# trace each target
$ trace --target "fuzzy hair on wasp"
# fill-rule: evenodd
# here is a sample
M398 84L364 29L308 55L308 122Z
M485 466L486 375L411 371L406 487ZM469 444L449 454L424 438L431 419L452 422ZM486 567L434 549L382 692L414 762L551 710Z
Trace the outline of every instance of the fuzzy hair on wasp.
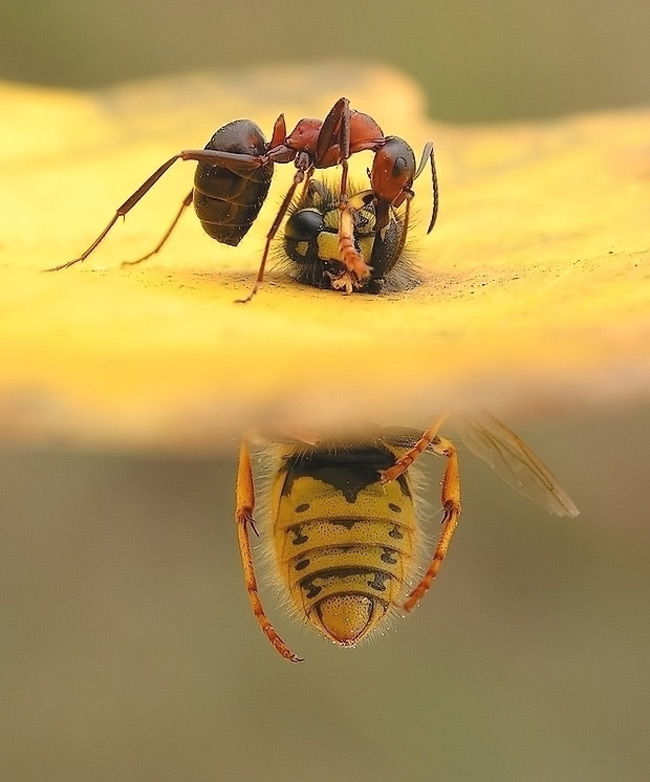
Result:
M439 415L424 431L398 427L369 430L361 436L335 440L295 434L245 438L241 443L236 489L236 526L247 594L254 614L268 641L286 660L301 661L276 631L262 606L250 537L251 530L264 540L275 581L295 615L340 647L352 647L386 626L389 616L412 611L432 585L446 556L461 514L459 460L455 443L439 434L448 415ZM515 433L487 412L457 417L461 441L477 456L490 465L506 483L556 516L574 517L579 511L547 467ZM420 465L427 453L442 457L446 461L440 491L443 524L433 551L427 555L421 534L431 517L424 491L427 471Z
M421 280L405 247L408 225L405 208L390 208L387 225L377 231L377 216L372 189L360 190L351 185L348 200L353 220L353 236L355 247L367 265L370 273L364 280L355 282L343 264L339 250L338 224L339 214L339 190L336 183L313 179L303 189L299 198L291 206L282 233L282 248L278 247L275 253L279 265L296 281L319 288L365 293L398 292L409 290L420 284Z
M170 226L154 249L126 266L140 263L158 252L172 233L184 211L192 204L205 232L219 242L236 246L252 226L267 196L276 164L293 163L296 170L291 184L268 231L257 277L248 295L238 301L244 303L252 299L262 282L271 244L290 206L299 185L307 186L315 171L341 166L341 177L338 198L338 249L341 267L340 282L333 279L333 286L349 292L367 287L372 271L355 245L353 208L349 204L348 181L348 161L351 155L364 151L374 152L370 176L371 201L375 212L375 230L382 233L390 224L390 210L405 204L406 212L404 232L408 230L408 212L413 183L430 161L432 176L433 207L427 233L433 228L438 213L438 187L432 142L425 143L418 166L412 148L398 136L386 136L373 118L350 108L348 99L342 96L333 106L324 119L302 118L288 135L284 115L280 114L274 124L271 139L268 143L261 129L250 119L240 119L228 123L216 131L204 149L185 149L169 158L120 206L103 230L81 255L47 271L58 271L83 261L96 249L119 219L127 214L178 160L197 162L193 188L184 199Z

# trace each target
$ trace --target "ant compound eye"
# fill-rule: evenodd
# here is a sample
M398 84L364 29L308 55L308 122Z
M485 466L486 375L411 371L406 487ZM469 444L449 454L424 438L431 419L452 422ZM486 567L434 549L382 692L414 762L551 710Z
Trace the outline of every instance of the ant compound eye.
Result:
M309 242L317 238L319 234L325 230L325 225L323 215L315 209L303 209L294 213L288 220L285 227L285 237L296 242L303 241Z
M411 168L409 162L402 156L398 156L394 161L392 171L392 177L395 179L401 179L404 175L405 172L410 173Z

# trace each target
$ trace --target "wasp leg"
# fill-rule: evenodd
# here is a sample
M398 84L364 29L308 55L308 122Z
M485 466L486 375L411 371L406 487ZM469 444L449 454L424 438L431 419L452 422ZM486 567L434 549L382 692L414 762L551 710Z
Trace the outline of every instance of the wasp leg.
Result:
M250 450L246 442L241 443L236 488L236 516L238 539L246 587L253 612L261 628L268 640L283 657L293 662L299 662L303 659L294 654L285 644L275 630L266 616L259 596L249 535L249 528L257 534L253 518L255 502L253 477Z
M342 262L355 281L361 281L370 277L371 268L366 263L357 250L354 238L354 225L353 210L349 203L347 192L348 160L346 155L342 162L342 174L339 201L339 250ZM348 156L349 154L349 131L348 133Z
M358 289L358 282L349 271L345 270L337 276L337 273L327 271L325 272L330 279L330 282L332 289L341 291L347 295L351 294L355 289Z
M406 613L411 611L431 586L438 573L447 552L461 513L459 472L457 453L453 444L443 438L437 437L431 448L435 453L445 456L448 460L442 483L441 497L443 508L442 530L430 564L425 574L408 596L403 606Z
M44 271L58 271L83 261L92 253L106 236L120 217L124 217L173 165L178 160L189 160L227 168L235 173L250 171L265 164L265 159L261 156L224 152L216 150L184 150L168 160L157 169L116 211L112 218L100 234L80 256L66 263L50 268Z
M356 248L354 237L354 225L353 210L348 201L347 195L341 194L339 202L339 237L338 241L341 260L345 267L347 275L351 277L355 288L359 287L358 283L370 277L371 267L367 265Z
M439 455L445 456L448 460L442 483L441 498L443 509L442 530L430 564L425 574L408 596L403 606L405 611L410 612L428 590L436 576L445 557L461 513L458 459L455 447L451 442L441 437L437 433L448 414L441 415L429 426L411 449L404 454L392 467L380 472L380 481L385 483L402 475L419 456L427 449Z
M439 440L437 433L447 417L449 413L444 413L439 416L433 422L424 432L411 449L404 454L394 465L386 470L380 470L380 479L382 483L394 480L405 472L416 459L428 448L438 452L433 443Z
M429 159L431 164L433 199L432 216L426 233L430 233L435 224L438 212L438 183L436 170L435 166L434 151L433 143L429 141L425 145L423 149L419 165L414 176L414 180L421 174Z
M186 208L192 203L194 191L193 188L183 201L180 208L168 229L158 244L153 250L141 257L135 260L122 262L121 266L124 267L133 266L141 263L159 252L170 236L180 219Z
M353 211L349 204L347 191L348 169L348 159L350 155L350 114L349 101L345 98L341 98L334 105L324 120L317 140L315 164L317 168L323 158L336 143L340 151L342 172L339 201L339 250L342 261L353 282L361 281L369 277L371 269L362 258L355 245ZM350 292L348 283L344 282L336 286Z

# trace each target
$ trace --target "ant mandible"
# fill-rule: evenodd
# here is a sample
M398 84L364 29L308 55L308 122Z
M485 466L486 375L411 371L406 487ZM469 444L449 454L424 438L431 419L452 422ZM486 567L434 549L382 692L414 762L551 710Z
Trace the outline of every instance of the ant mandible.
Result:
M339 203L339 249L346 279L351 280L353 288L359 287L369 276L371 270L355 247L354 232L354 211L348 202L348 159L352 154L366 150L376 153L369 174L377 219L376 230L381 231L388 225L391 209L406 203L405 234L408 226L408 208L414 193L410 188L430 159L432 172L433 206L427 233L433 229L438 209L438 189L432 142L426 142L417 169L412 148L398 136L385 136L376 122L369 115L350 109L348 98L342 97L333 106L324 120L303 118L287 136L284 115L280 114L274 125L271 141L267 143L261 129L252 120L240 119L226 124L215 133L204 149L183 150L166 161L121 205L102 232L79 257L48 270L57 271L83 261L95 250L120 217L124 217L170 168L178 159L198 162L193 188L183 201L173 221L157 246L145 256L122 265L135 265L157 253L168 239L185 209L192 203L203 228L209 236L223 243L237 245L255 221L268 192L275 164L294 162L297 171L268 232L256 281L247 297L238 301L245 303L252 299L262 282L270 246L300 184L309 182L315 169L342 166Z

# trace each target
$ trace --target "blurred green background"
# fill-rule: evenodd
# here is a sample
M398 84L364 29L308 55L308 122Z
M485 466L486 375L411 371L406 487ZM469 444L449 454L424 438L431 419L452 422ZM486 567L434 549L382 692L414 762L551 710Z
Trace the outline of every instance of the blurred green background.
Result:
M141 77L199 69L234 69L264 63L313 61L340 57L394 64L421 82L429 99L430 113L437 118L459 121L539 116L647 102L650 96L650 4L645 0L547 0L537 3L514 0L493 0L488 2L405 0L400 2L356 3L333 0L324 3L251 1L245 4L194 0L114 0L108 4L85 0L4 0L0 6L0 77L54 85L92 86Z
M0 780L59 782L133 780L388 780L627 782L647 780L650 676L648 474L649 406L596 408L571 415L510 422L546 458L583 512L577 520L555 520L517 496L470 456L462 454L464 516L440 580L415 614L386 636L354 652L340 651L291 625L266 591L266 603L277 626L307 662L291 667L268 648L248 609L233 526L235 450L209 458L6 448L0 452L0 610L2 626L0 645ZM198 69L236 69L262 63L350 58L388 62L410 73L426 90L432 117L463 122L535 117L645 103L650 95L650 5L647 0L466 3L216 3L33 1L4 0L0 9L0 78L77 88Z
M647 780L650 673L648 476L647 455L650 408L631 410L600 409L597 413L511 422L556 471L583 513L574 520L552 518L513 492L463 449L461 456L464 514L438 581L416 612L383 637L354 651L340 650L296 626L277 606L272 589L264 592L270 616L305 662L292 666L271 649L254 621L243 585L233 521L235 458L184 458L9 450L0 453L3 505L0 547L1 642L0 779L111 782L118 780L411 780L615 782ZM443 462L431 457L435 488Z

